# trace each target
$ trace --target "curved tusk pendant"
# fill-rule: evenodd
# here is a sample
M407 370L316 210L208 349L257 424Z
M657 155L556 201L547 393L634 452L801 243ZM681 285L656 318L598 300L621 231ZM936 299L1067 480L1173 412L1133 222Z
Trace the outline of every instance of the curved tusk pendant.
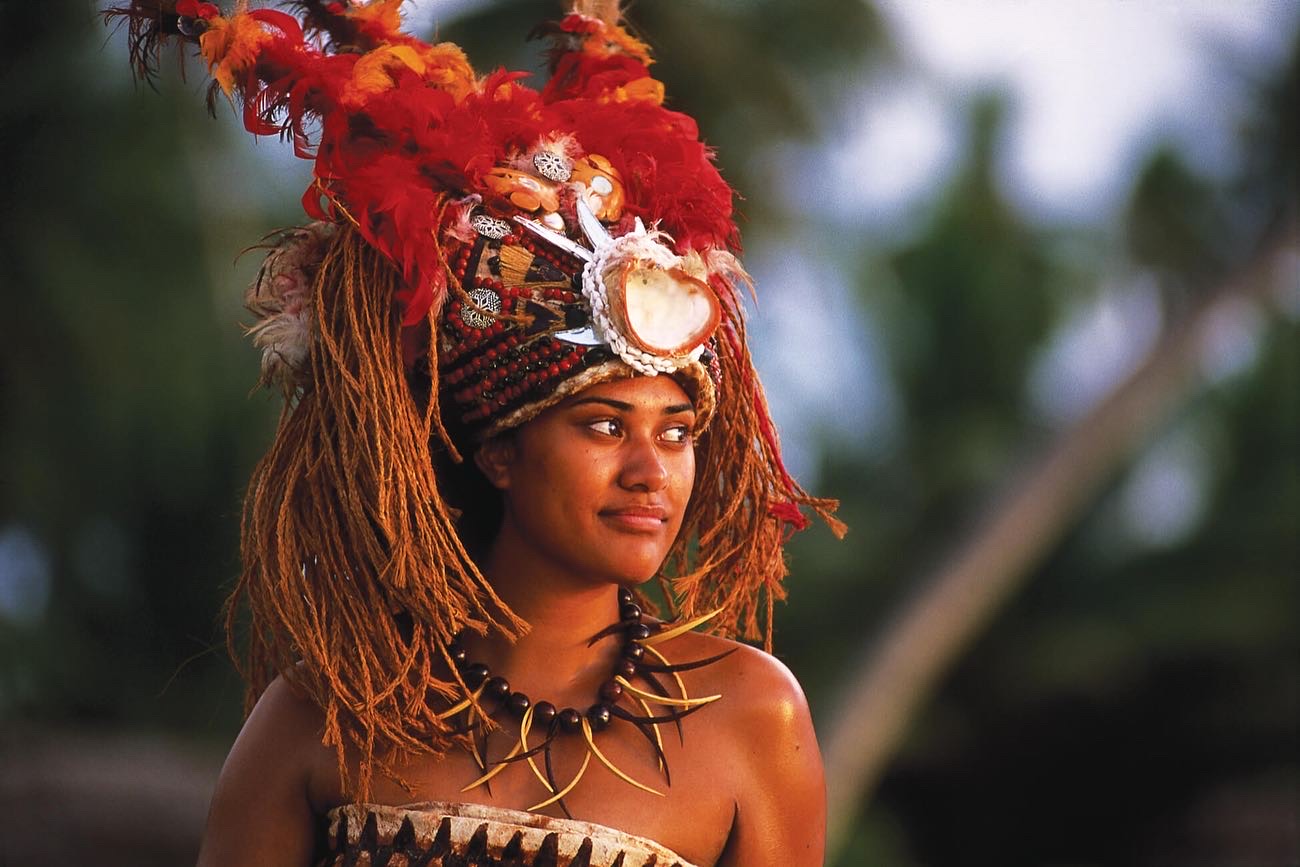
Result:
M527 763L535 775L542 784L548 793L553 793L554 789L535 763L527 741L532 721L534 708L530 705L526 710L521 721L520 734L520 746L523 755L527 756Z
M675 672L669 672L673 676L682 698L690 698L681 676ZM637 672L645 678L662 694L664 690L658 684L653 675L644 670ZM667 658L663 654L653 647L646 647L645 651L662 662L667 662ZM673 721L679 737L679 741L684 747L684 731L679 718Z
M471 735L470 740L472 751L472 755L476 763L481 770L486 770L487 768L484 758L484 750L480 750L476 737Z
M527 808L529 812L541 809L561 799L571 791L577 784L585 773L591 759L591 754L589 751L584 757L583 763L574 777L563 789L556 793L551 797L537 804Z
M475 788L486 783L502 771L509 766L509 760L516 756L520 752L520 748L517 743L512 749L509 754L499 761L493 763L493 767L480 777L459 790L463 793Z
M725 652L714 656L685 663L671 663L655 650L654 654L665 663L660 665L643 661L638 663L638 669L655 673L672 673L692 670L704 667L718 662L736 652L738 648L733 648Z
M638 716L620 707L614 706L611 710L612 714L630 722L639 723L662 723L677 722L707 706L706 704L692 707L673 710L668 713L650 716Z
M721 614L724 609L720 609L714 611L686 622L677 625L648 637L640 642L643 646L650 646L664 642L690 631Z
M676 683L682 698L689 698L684 682L679 673L673 669L668 672L671 675ZM646 646L645 650L654 656L661 662L666 665L670 664L666 657L654 648Z
M590 724L584 716L582 722L582 730L588 745L589 755L593 754L614 774L626 782L649 793L664 797L664 793L639 782L620 770L607 758L603 754L595 744Z
M657 722L651 721L649 724L652 729L657 746L658 744L660 766L662 771L666 771L666 762L663 756L663 739ZM647 717L655 717L647 702L639 697L635 698L645 711Z
M477 690L471 693L465 698L445 711L435 714L435 719L441 720L445 720L467 709L476 702L482 693L484 686L482 683Z
M543 761L547 780L551 791L558 791L560 787L556 780L553 767L551 751L548 744L548 748L543 752ZM558 805L567 818L573 819L573 817L563 800L559 799ZM547 735L548 737L553 736L553 732Z
M659 695L642 690L634 686L625 678L620 675L614 678L625 690L636 696L657 704L685 707L693 707L705 705L721 698L721 694L696 698L685 698L675 699Z
M520 723L520 729L519 746L521 751L526 753L528 751L527 738L531 725L534 709L531 705L526 708Z

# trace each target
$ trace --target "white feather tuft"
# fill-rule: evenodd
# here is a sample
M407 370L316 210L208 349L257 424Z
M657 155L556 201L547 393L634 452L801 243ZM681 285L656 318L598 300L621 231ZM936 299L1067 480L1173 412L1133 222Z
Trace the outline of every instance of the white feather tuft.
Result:
M304 227L286 231L267 256L258 274L245 292L245 306L259 320L246 330L262 353L261 380L264 385L278 385L289 393L304 385L309 375L308 358L314 337L312 285L336 227L331 223L317 222Z

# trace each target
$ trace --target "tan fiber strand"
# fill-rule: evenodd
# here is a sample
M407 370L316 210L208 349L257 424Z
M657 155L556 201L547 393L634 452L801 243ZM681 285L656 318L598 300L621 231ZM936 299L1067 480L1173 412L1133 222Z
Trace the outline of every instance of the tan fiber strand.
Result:
M227 606L228 635L235 648L246 616L246 652L235 651L248 682L250 704L278 674L291 680L324 711L324 742L335 750L345 779L349 750L359 758L354 794L365 798L375 766L389 772L401 755L440 754L455 740L436 705L464 688L448 672L445 647L462 627L514 636L524 627L492 590L461 544L450 512L439 493L432 468L431 439L439 439L434 386L419 396L411 391L401 355L400 322L392 300L402 281L398 272L351 227L343 225L331 243L313 285L315 340L310 351L311 379L284 411L272 446L254 472L246 497L242 529L243 571Z
M844 525L832 516L838 502L811 496L783 471L767 406L746 345L742 315L737 304L724 304L724 317L714 342L722 374L714 420L697 441L697 482L678 537L664 566L680 609L675 614L688 620L721 608L709 629L720 634L754 639L761 636L768 651L772 642L771 605L786 596L781 582L787 572L782 547L788 533L786 525L770 511L775 504L791 503L814 511L838 536L844 532Z

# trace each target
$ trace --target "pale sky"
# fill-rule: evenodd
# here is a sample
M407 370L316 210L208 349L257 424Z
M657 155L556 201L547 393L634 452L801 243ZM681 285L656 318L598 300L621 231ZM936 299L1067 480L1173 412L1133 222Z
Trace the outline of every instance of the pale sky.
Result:
M830 129L820 145L785 144L759 156L760 167L784 192L791 205L825 221L827 207L842 216L840 244L888 246L925 224L926 212L958 163L970 96L993 89L1005 94L1011 107L997 172L1006 196L1031 220L1105 227L1118 215L1144 158L1163 140L1174 143L1197 169L1212 174L1234 154L1236 119L1243 105L1228 64L1269 66L1285 60L1300 8L1293 0L882 0L877 5L902 59L895 69L864 78L845 103L826 112ZM843 425L842 434L875 446L893 435L891 386L872 348L869 311L864 316L866 343L844 340L842 322L827 323L827 341L800 342L799 328L760 308L758 358L774 388L773 406L797 466L809 471L816 427ZM1162 326L1151 286L1121 276L1115 286L1102 286L1094 299L1081 299L1031 371L1027 398L1047 423L1064 424L1078 418L1140 362ZM815 238L786 238L777 269L757 261L760 288L825 269ZM840 293L831 308L847 304L845 277L818 280L819 293ZM801 345L805 364L790 365L791 345ZM805 367L817 371L810 382L799 382ZM889 280L889 274L875 273L868 280ZM828 394L819 382L837 383Z
M844 161L902 168L870 184L863 207L895 207L942 175L957 128L951 115L953 101L994 86L1010 93L1012 110L1002 178L1009 195L1029 214L1051 219L1102 220L1117 206L1144 154L1159 137L1177 141L1198 166L1210 172L1232 149L1232 119L1241 102L1226 67L1235 60L1269 65L1284 60L1300 8L1294 0L881 0L877 4L904 55L901 79L863 91L860 136L842 157Z

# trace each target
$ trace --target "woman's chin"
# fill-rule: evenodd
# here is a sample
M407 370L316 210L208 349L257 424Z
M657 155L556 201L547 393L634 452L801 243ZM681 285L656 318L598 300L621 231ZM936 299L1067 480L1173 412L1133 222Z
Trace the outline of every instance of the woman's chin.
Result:
M647 583L655 576L657 569L653 569L648 572L641 570L620 570L609 573L610 583L630 589L635 589Z
M651 581L658 573L662 564L662 557L652 562L647 560L630 563L612 564L603 571L608 582L629 589L635 589Z

